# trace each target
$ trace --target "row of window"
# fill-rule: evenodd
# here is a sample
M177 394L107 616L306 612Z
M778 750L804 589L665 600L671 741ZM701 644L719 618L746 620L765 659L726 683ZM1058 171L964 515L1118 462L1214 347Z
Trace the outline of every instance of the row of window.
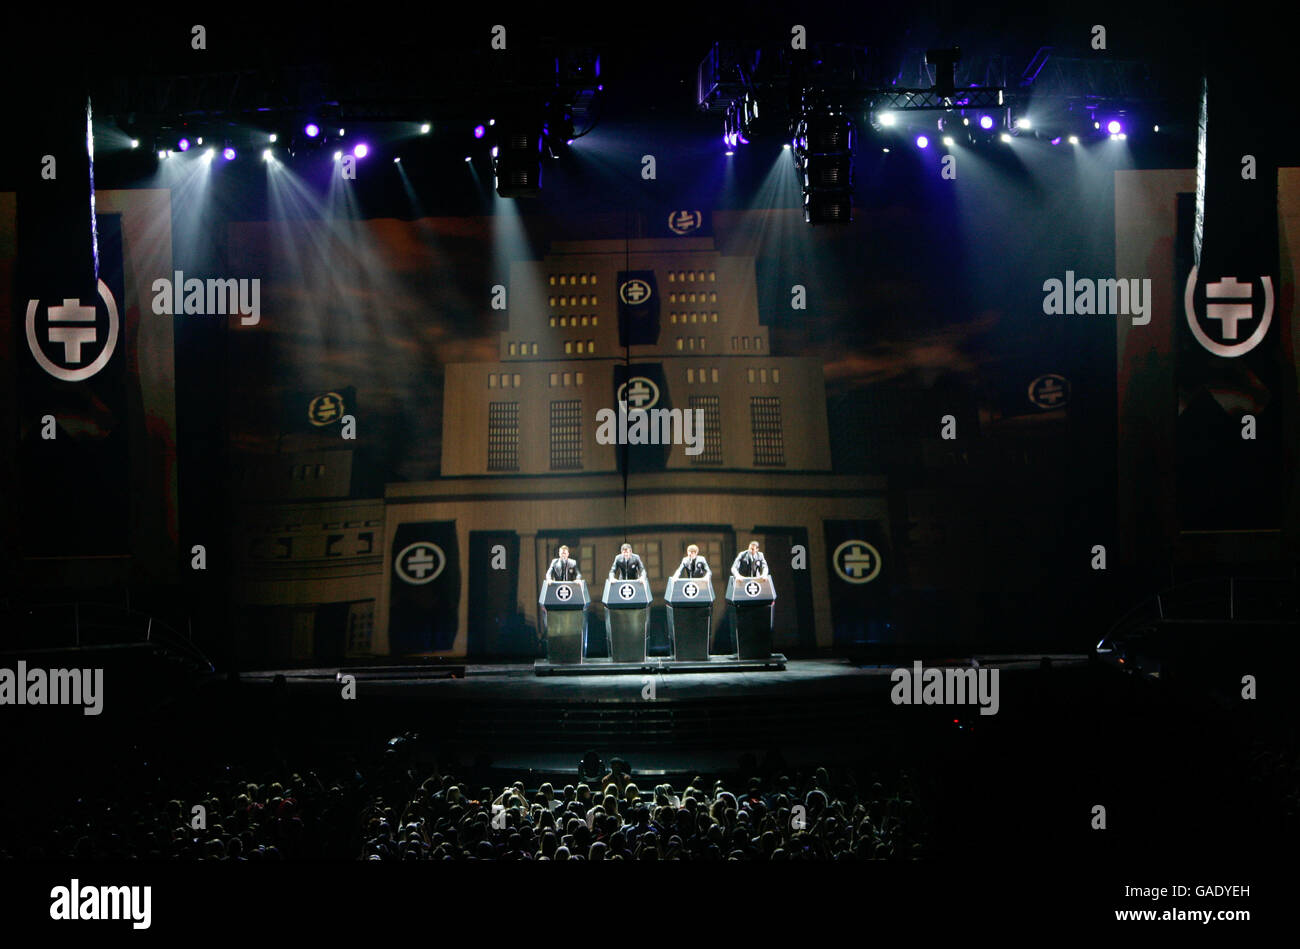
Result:
M757 351L762 349L762 336L756 336L752 337L746 336L731 336L731 350L752 350Z
M488 388L517 388L521 387L521 374L517 373L490 373L488 377Z
M773 367L770 371L766 368L758 368L760 369L748 368L747 373L749 383L769 383L769 374L771 383L780 383L780 370Z
M698 282L705 282L706 274L704 270L694 271L668 271L668 280L670 283L679 282L683 283ZM707 274L707 278L709 282L716 282L716 271L710 270Z
M323 478L325 471L325 464L303 464L291 466L290 475L292 480L313 480Z
M562 386L567 387L573 385L580 386L584 385L584 372L578 372L574 373L568 372L551 372L549 375L549 386L554 387Z
M549 319L549 324L551 327L588 326L598 326L598 315L587 315L559 316L552 315Z
M558 285L560 286L597 285L597 275L593 273L582 273L580 274L553 274L549 276L549 285L554 286Z
M705 323L709 322L718 323L718 311L712 311L711 313L701 312L670 312L670 323Z
M508 355L537 355L539 351L538 343L534 342L508 342Z
M710 382L717 383L719 380L719 370L715 368L710 369L700 368L701 369L687 368L687 383L703 383Z
M551 400L550 407L550 469L554 471L583 469L582 400ZM519 402L493 402L489 404L487 470L500 472L519 471ZM754 451L753 465L769 467L785 465L780 397L751 397L751 431ZM694 466L723 464L720 397L716 395L692 395L689 399L689 410L702 410L704 414L703 449L700 454L687 456Z
M565 341L565 354L575 353L580 354L591 354L595 352L595 344L594 340Z
M703 292L678 293L672 292L669 295L669 303L692 303L717 302L717 292L711 292L707 294Z
M597 295L583 295L568 295L550 296L548 299L550 307L589 306L599 306Z
M706 347L706 337L688 337L690 338L676 337L676 347L679 351L684 349L691 350L698 350L703 351Z

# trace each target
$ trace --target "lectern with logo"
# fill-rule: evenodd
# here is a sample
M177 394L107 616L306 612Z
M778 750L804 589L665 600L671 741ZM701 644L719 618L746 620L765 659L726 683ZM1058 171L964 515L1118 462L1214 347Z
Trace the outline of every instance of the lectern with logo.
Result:
M646 637L651 599L651 593L648 581L645 577L633 580L606 579L602 600L606 608L606 624L612 662L644 662L646 658Z
M704 578L683 578L675 577L669 579L665 593L665 600L668 606L668 627L673 646L673 657L678 660L709 660L709 641L714 595L711 582Z
M545 580L538 603L543 609L546 634L548 660L555 664L576 664L582 662L583 655L584 632L590 599L585 581L559 581Z
M734 577L729 577L725 597L729 605L728 609L736 632L737 658L769 660L772 654L772 634L776 594L770 576L748 577Z

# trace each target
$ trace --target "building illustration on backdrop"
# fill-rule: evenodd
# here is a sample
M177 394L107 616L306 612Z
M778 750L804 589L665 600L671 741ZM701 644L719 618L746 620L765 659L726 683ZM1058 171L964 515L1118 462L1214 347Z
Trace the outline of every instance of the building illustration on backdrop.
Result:
M863 640L888 607L889 555L884 478L832 474L825 387L820 359L774 354L759 314L753 258L721 255L710 236L555 242L541 260L514 261L510 272L508 326L500 332L497 361L446 365L440 478L386 485L382 498L323 500L347 493L351 451L282 452L256 479L279 486L275 500L248 508L241 518L241 596L256 636L269 637L277 660L329 659L346 655L536 656L542 627L536 603L541 575L560 543L570 546L596 599L609 564L625 539L642 555L657 599L688 543L696 543L713 568L718 599L713 623L721 645L729 642L721 593L732 557L753 538L767 551L778 591L774 648L813 650L843 639ZM601 444L596 413L621 401L630 408L699 410L704 420L703 446ZM668 647L663 607L657 604L651 618L651 654Z

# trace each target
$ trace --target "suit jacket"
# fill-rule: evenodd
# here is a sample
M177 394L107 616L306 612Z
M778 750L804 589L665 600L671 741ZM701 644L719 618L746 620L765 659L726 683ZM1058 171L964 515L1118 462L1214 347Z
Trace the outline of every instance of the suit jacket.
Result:
M625 558L621 554L615 559L610 571L610 577L614 579L639 579L644 575L645 571L644 565L640 557L634 553Z
M732 572L746 577L763 576L768 575L768 566L761 550L756 557L752 557L747 549L739 553L732 566Z
M680 577L701 578L712 575L706 559L700 555L693 558L683 557L675 576Z
M546 575L548 579L559 581L574 581L582 579L576 563L573 559L562 560L555 558L551 562Z

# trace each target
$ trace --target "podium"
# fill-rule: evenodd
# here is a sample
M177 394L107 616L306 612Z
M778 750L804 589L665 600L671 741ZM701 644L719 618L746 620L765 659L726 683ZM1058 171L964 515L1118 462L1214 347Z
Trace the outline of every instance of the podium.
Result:
M545 625L548 661L557 664L577 664L583 661L584 632L590 599L585 581L549 581L544 581L538 603L542 608Z
M772 654L772 636L774 612L775 592L770 576L733 578L729 577L725 595L736 634L737 658L768 660Z
M646 638L649 615L649 608L652 598L648 579L644 576L635 580L606 579L601 602L606 606L606 625L610 657L613 663L629 662L638 663L646 661Z
M673 658L677 660L708 660L710 632L714 594L710 580L703 578L674 578L668 580L665 592L665 600L668 606L668 628L673 647Z

